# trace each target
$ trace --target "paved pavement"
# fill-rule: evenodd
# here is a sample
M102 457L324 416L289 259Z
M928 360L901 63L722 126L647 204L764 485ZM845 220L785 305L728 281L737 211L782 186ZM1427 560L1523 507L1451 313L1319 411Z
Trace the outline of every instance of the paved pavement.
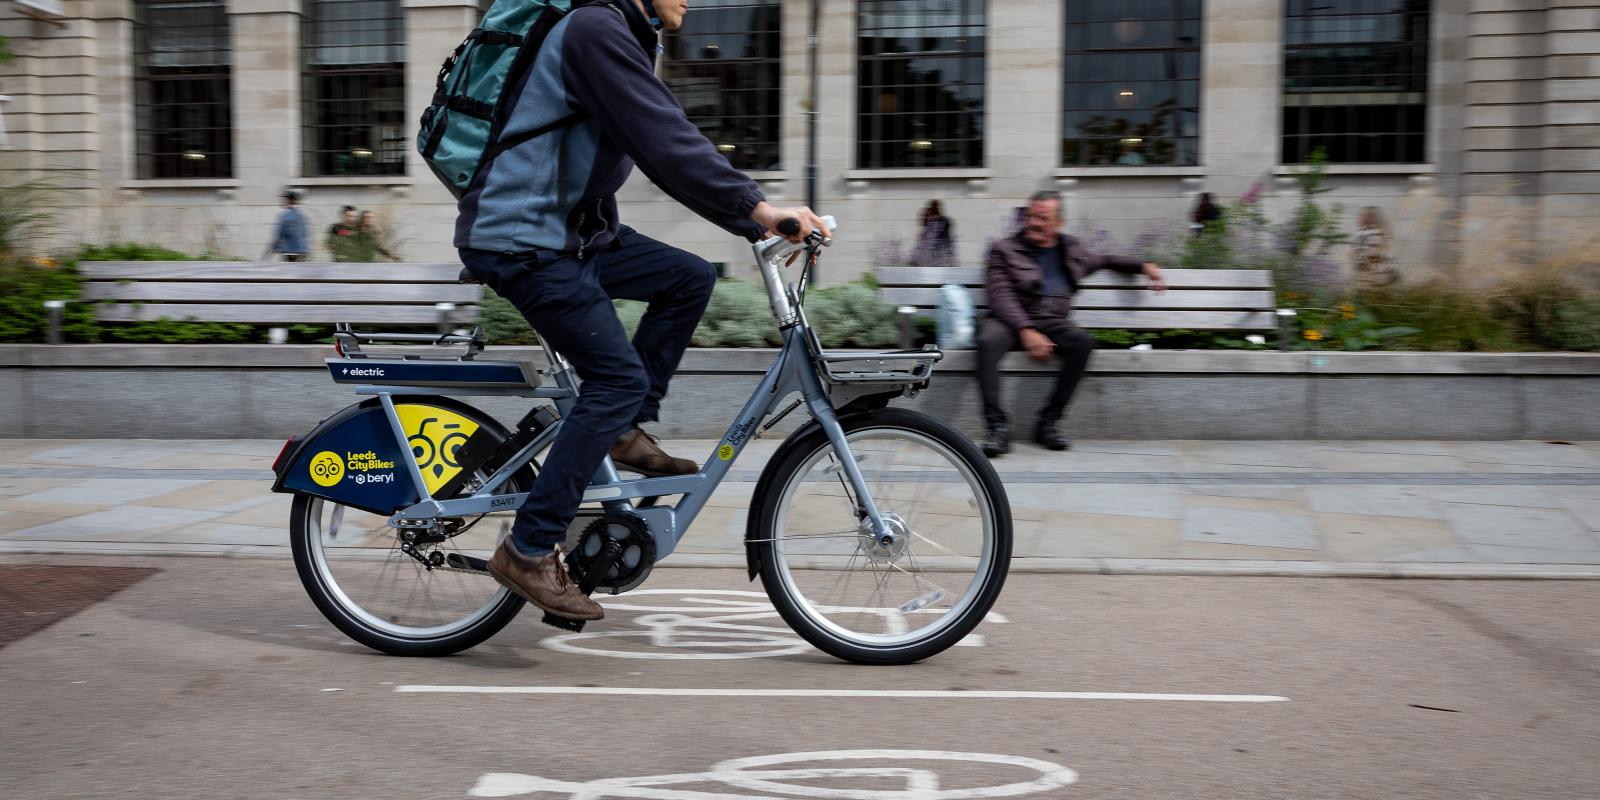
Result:
M1407 798L1417 800L1593 800L1600 771L1600 582L1326 580L1015 574L978 639L910 668L853 667L822 656L789 635L775 617L747 618L765 602L736 570L660 570L644 590L611 600L608 619L578 636L547 628L526 613L487 645L449 659L421 660L381 657L342 638L313 608L284 560L0 555L0 564L49 563L159 569L116 595L0 650L0 795L18 800L121 800L525 797L536 800L950 800L987 797L1242 800ZM716 620L741 614L735 632Z
M1180 442L1081 442L1069 453L1049 453L1026 445L996 462L1010 495L1017 524L1016 570L1275 575L1279 574L1600 577L1600 442ZM0 440L0 552L287 555L288 497L268 493L269 465L281 441ZM745 511L757 474L777 442L755 442L669 564L730 566L741 562ZM714 449L710 441L668 442L673 453L702 454Z

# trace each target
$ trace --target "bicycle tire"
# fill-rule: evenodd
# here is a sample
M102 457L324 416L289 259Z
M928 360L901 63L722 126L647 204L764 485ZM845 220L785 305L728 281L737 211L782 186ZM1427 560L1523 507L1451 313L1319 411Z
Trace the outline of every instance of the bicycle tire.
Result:
M958 643L982 621L1000 595L1008 570L1012 547L1012 525L1009 502L999 478L990 463L970 440L948 425L929 416L900 409L886 409L875 413L851 415L840 420L846 436L855 441L874 431L905 432L908 439L937 443L958 470L964 470L980 511L989 521L973 583L959 598L964 605L929 634L907 641L881 642L870 636L851 636L826 619L826 614L801 594L784 559L781 512L812 464L833 446L816 423L797 432L779 449L759 480L749 518L748 534L759 574L768 597L784 621L800 636L823 652L848 662L876 665L903 665L926 659ZM880 511L891 512L880 501Z
M346 509L350 507L306 495L296 495L291 506L291 547L298 575L309 597L326 619L354 641L378 651L395 656L430 657L450 655L473 647L491 638L515 618L525 604L521 597L501 587L467 624L428 636L404 636L382 629L362 619L373 615L361 607L349 608L339 598L348 596L325 567L325 557L320 555L320 523L314 525L312 517L325 504ZM472 420L502 441L510 434L497 420L466 404L445 397L415 396L396 400L396 404L424 404L446 408ZM533 468L526 467L511 476L499 493L514 494L525 490L532 482Z

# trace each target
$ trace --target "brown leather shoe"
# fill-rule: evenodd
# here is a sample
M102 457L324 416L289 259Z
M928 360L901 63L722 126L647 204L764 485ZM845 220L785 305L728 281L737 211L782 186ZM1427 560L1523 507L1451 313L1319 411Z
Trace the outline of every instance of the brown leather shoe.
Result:
M559 549L546 556L530 557L521 553L508 537L494 553L488 564L488 571L495 580L535 605L555 615L576 620L596 620L604 618L604 611L600 605L582 593L572 580L561 558Z
M637 427L619 439L609 453L618 469L634 472L650 477L659 477L692 474L699 470L698 464L690 460L673 457L663 451L657 438Z

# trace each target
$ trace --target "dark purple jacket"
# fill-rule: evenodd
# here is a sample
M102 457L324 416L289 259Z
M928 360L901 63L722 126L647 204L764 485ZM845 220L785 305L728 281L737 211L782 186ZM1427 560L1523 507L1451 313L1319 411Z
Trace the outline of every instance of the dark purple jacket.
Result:
M1067 319L1071 310L1071 296L1048 296L1043 293L1044 276L1037 260L1020 233L1015 236L997 240L991 245L986 268L986 289L990 314L1017 331L1034 326L1034 320ZM1095 253L1074 237L1060 234L1059 239L1065 266L1071 278L1072 292L1089 275L1103 268L1131 274L1140 274L1144 262L1140 259Z

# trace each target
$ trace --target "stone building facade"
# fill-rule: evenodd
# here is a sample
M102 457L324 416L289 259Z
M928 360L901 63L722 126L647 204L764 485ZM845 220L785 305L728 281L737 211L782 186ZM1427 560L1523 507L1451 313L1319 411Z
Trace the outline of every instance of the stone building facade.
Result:
M831 283L869 270L889 238L914 239L923 204L939 198L957 233L957 260L975 264L1009 210L1037 189L1060 189L1068 198L1069 228L1129 243L1142 232L1181 235L1196 197L1210 191L1224 205L1257 192L1279 214L1292 203L1298 166L1285 163L1289 133L1365 138L1330 168L1328 200L1354 211L1367 204L1385 209L1405 267L1461 265L1519 246L1545 253L1583 231L1600 211L1600 0L1334 0L1312 5L1351 13L1342 20L1296 20L1316 15L1305 0L943 0L929 3L820 0L817 207L843 220L826 276ZM322 175L308 156L308 0L224 0L222 31L229 81L228 174L208 177L152 177L141 166L139 3L130 0L0 0L0 28L16 57L0 67L6 137L0 163L13 173L44 172L71 189L55 236L61 242L137 241L256 258L265 249L279 195L288 186L300 191L314 223L326 227L344 204L378 210L407 261L450 260L454 204L404 140L429 102L439 66L481 14L477 0L393 0L391 25L403 35L403 80L383 100L404 124L391 170ZM809 2L772 2L765 20L778 27L769 65L774 162L752 173L775 203L806 199ZM1411 87L1291 89L1297 75L1317 73L1315 59L1361 41L1412 37ZM748 249L678 206L638 175L624 192L624 220L644 231L737 267L748 261ZM963 86L917 95L878 87L896 80L926 83L928 75L956 69L912 60L917 79L886 78L867 62L895 58L894 47L923 40L914 58L950 56L948 41L968 57ZM1074 104L1093 106L1074 85L1127 101L1134 129L1074 115ZM895 125L922 126L916 96L947 104L930 133L884 133ZM862 145L865 136L884 137L928 157L901 162ZM1102 50L1157 45L1125 62L1081 60ZM752 0L693 1L689 19ZM1165 112L1141 104L1143 91L1171 92ZM1119 75L1117 64L1158 64L1159 75ZM946 150L943 138L965 137L964 149ZM863 44L869 27L876 40L871 55ZM371 147L354 147L357 159L373 157Z

